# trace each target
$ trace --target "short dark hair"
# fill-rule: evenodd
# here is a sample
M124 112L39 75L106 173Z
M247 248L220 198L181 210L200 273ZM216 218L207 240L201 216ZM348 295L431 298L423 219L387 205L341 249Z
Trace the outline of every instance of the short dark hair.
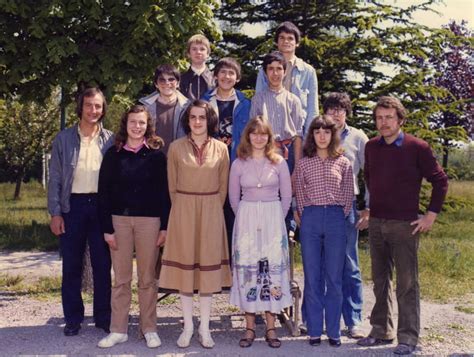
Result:
M93 97L98 94L101 96L103 101L102 114L99 120L101 121L105 116L107 111L107 102L105 96L101 90L97 87L88 87L78 94L76 100L76 113L81 120L82 116L82 113L84 101L85 96L86 97Z
M237 76L237 80L240 80L241 76L241 66L238 62L238 61L233 58L229 57L225 57L221 59L220 59L215 66L213 72L216 78L219 72L222 68L227 67L232 69L236 72Z
M326 113L328 109L335 108L343 108L346 112L346 116L349 117L352 115L352 107L350 98L348 94L344 92L331 92L326 99L323 104L323 109L325 113Z
M286 71L287 66L287 62L285 58L281 52L277 51L274 51L264 56L263 61L262 68L263 66L263 70L266 74L267 66L273 62L277 62L281 63L285 71Z
M403 105L400 100L392 96L383 96L381 97L380 97L373 110L372 116L374 121L376 120L376 111L379 107L388 108L393 108L397 111L396 112L399 122L403 123L406 119L407 113L407 111Z
M278 39L281 32L289 33L294 35L297 44L298 43L299 43L301 37L301 33L297 26L293 24L293 23L289 21L285 21L280 24L276 29L275 36L275 42L278 42Z
M180 79L180 73L176 67L170 64L164 64L159 66L158 66L155 70L153 82L155 84L157 83L159 76L160 78L163 74L167 74L171 76L174 76L179 83Z
M209 102L199 99L193 101L187 108L182 118L182 126L186 134L190 134L191 130L189 122L190 113L193 107L205 108L207 123L207 135L212 136L217 132L218 120L219 120L216 112Z
M314 131L318 129L331 129L331 139L330 143L328 147L328 155L333 158L337 157L341 155L343 151L340 145L340 137L337 130L335 123L331 116L327 115L323 115L315 118L311 123L307 132L304 144L303 149L304 156L313 157L317 155L317 148L314 137Z

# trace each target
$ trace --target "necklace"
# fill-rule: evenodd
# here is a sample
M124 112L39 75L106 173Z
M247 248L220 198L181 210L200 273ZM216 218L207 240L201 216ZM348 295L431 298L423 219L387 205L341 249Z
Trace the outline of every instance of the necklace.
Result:
M263 163L263 164L258 165L258 161L261 161L259 160L254 158L254 165L256 170L255 170L257 174L257 186L255 186L259 189L263 187L262 181L262 177L264 172L264 168L266 163L266 159L264 158L262 159Z

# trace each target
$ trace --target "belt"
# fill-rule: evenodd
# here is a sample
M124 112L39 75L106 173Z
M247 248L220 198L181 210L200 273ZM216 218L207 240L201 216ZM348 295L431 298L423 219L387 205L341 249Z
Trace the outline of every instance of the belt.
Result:
M189 195L199 195L197 196L206 195L214 195L219 193L219 191L207 192L190 192L186 191L176 190L177 193Z
M284 139L286 140L276 141L275 142L276 146L283 151L283 156L285 160L288 160L289 154L289 152L287 146L288 145L292 144L293 140L294 139Z

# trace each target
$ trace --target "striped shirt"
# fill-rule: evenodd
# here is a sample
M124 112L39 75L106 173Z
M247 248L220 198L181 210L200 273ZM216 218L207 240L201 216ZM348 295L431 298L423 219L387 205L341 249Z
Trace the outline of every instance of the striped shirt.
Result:
M297 136L303 137L303 131L304 115L299 98L284 88L278 91L267 89L255 94L251 102L250 119L258 115L262 115L268 119L274 133L275 140L280 141L293 138Z
M301 216L304 207L315 205L319 206L328 205L335 205L343 207L346 217L351 210L354 197L354 188L352 168L348 159L342 155L336 158L321 159L317 154L313 157L305 157L298 161L296 165L294 182L298 213Z

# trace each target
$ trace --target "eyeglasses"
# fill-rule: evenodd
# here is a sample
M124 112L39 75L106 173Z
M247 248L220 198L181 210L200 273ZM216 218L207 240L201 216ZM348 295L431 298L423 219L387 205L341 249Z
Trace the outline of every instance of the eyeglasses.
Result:
M347 111L343 108L330 108L326 110L327 114L337 114L337 115L345 113Z
M178 80L174 77L165 78L163 77L159 77L158 79L158 83L163 84L170 83L174 83Z

